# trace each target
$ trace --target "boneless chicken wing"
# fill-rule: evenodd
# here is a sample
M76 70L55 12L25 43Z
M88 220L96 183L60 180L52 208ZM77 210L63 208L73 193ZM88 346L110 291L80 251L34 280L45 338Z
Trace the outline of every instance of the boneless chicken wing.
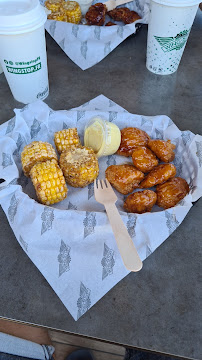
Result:
M137 20L141 18L140 17L135 11L133 11L126 7L120 7L122 8L117 8L112 10L107 13L113 20L118 21L122 21L126 24L128 24L132 23Z
M147 145L149 138L148 134L142 130L134 127L129 127L121 130L121 143L119 148L117 152L118 155L127 156L127 157L132 155L132 153L137 146L147 146Z
M129 195L126 199L124 205L125 210L128 212L137 213L142 214L140 213L150 212L153 206L156 202L157 198L157 196L155 192L150 190L142 190L144 191L139 191Z
M112 165L107 168L105 172L105 175L108 180L114 188L118 191L123 194L128 194L138 187L140 181L144 178L144 174L140 171L136 169L133 165L125 164L121 165Z
M94 5L90 6L90 7L85 16L86 20L88 25L95 25L100 26L104 25L105 20L105 16L107 12L107 8L105 4L101 3L97 3Z
M117 24L110 21L106 23L105 26L112 26L117 25Z
M165 209L173 207L189 193L189 186L185 179L179 177L175 177L162 184L157 186L156 190L157 196L157 205L164 208Z
M144 179L140 184L139 188L149 188L159 184L161 184L168 180L176 175L176 169L174 165L172 164L162 164L157 166L144 178Z
M135 167L139 170L145 173L151 171L154 167L158 165L158 160L157 158L151 150L146 147L142 146L140 146L135 148L132 154L132 160Z
M163 140L155 140L149 139L147 146L149 147L160 160L164 162L170 162L174 160L175 154L174 152L175 146L176 145L172 144L170 140L165 141Z

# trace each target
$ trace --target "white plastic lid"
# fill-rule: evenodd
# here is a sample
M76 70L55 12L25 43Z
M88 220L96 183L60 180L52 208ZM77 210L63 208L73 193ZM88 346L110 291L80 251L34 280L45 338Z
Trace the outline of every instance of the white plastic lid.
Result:
M8 35L25 33L36 29L44 24L47 18L46 12L45 12L44 8L40 5L39 0L0 0L0 35Z
M190 6L199 5L200 1L201 0L153 0L154 2L164 5L178 7L185 7Z

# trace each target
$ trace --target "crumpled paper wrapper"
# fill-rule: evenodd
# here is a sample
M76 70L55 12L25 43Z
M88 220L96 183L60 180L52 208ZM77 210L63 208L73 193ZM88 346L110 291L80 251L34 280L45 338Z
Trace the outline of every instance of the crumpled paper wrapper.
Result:
M190 193L176 206L165 211L155 206L151 213L139 214L125 213L123 209L124 195L117 193L118 197L117 206L124 222L142 260L149 256L181 223L192 206L192 202L197 200L202 194L202 136L196 135L189 131L180 131L169 117L164 115L160 116L145 116L132 114L102 95L75 109L64 111L54 111L41 101L26 106L20 110L15 110L15 117L0 126L0 177L6 180L0 186L0 203L7 217L11 227L20 245L49 283L76 321L114 286L129 273L123 265L108 219L103 206L94 200L93 183L82 189L69 187L68 197L63 201L50 207L38 203L31 181L23 175L20 158L21 151L25 145L35 140L47 141L54 145L53 138L54 132L70 127L77 127L79 134L83 140L84 127L88 120L94 116L100 116L105 119L116 124L121 128L132 126L145 130L152 138L169 139L176 144L176 154L174 162L177 169L177 175L186 179L190 186ZM112 164L131 163L131 159L115 155L99 158L100 173L98 178L104 178L105 169Z
M70 59L83 70L85 70L93 66L99 62L104 58L123 41L129 36L137 32L136 24L147 24L149 16L149 6L150 0L134 0L129 3L121 6L129 7L128 8L137 12L142 18L131 24L124 25L123 22L116 22L118 26L90 26L79 24L80 25L51 20L46 21L45 28ZM40 0L41 4L45 4L45 0ZM107 16L107 21L114 21ZM92 3L98 2L97 0Z

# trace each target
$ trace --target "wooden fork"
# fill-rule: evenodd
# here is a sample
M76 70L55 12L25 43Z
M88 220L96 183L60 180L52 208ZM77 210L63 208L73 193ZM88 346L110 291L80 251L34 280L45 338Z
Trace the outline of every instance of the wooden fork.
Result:
M128 232L115 204L117 197L110 184L106 178L105 180L94 180L94 194L96 201L104 205L112 228L117 244L118 248L124 264L127 269L134 272L141 270L142 266L142 262L139 256L132 240L128 233Z

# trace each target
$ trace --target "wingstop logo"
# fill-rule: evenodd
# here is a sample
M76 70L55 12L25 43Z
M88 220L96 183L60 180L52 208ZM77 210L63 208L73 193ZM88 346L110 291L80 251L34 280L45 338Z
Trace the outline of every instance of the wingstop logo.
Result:
M180 50L186 43L187 39L189 35L190 29L189 30L185 30L181 32L174 37L162 37L154 36L154 37L160 45L162 50L165 52L169 52L173 50Z
M6 68L9 73L18 74L29 74L37 71L41 69L41 63L39 63L33 66L21 68L16 68L8 66L6 66Z

